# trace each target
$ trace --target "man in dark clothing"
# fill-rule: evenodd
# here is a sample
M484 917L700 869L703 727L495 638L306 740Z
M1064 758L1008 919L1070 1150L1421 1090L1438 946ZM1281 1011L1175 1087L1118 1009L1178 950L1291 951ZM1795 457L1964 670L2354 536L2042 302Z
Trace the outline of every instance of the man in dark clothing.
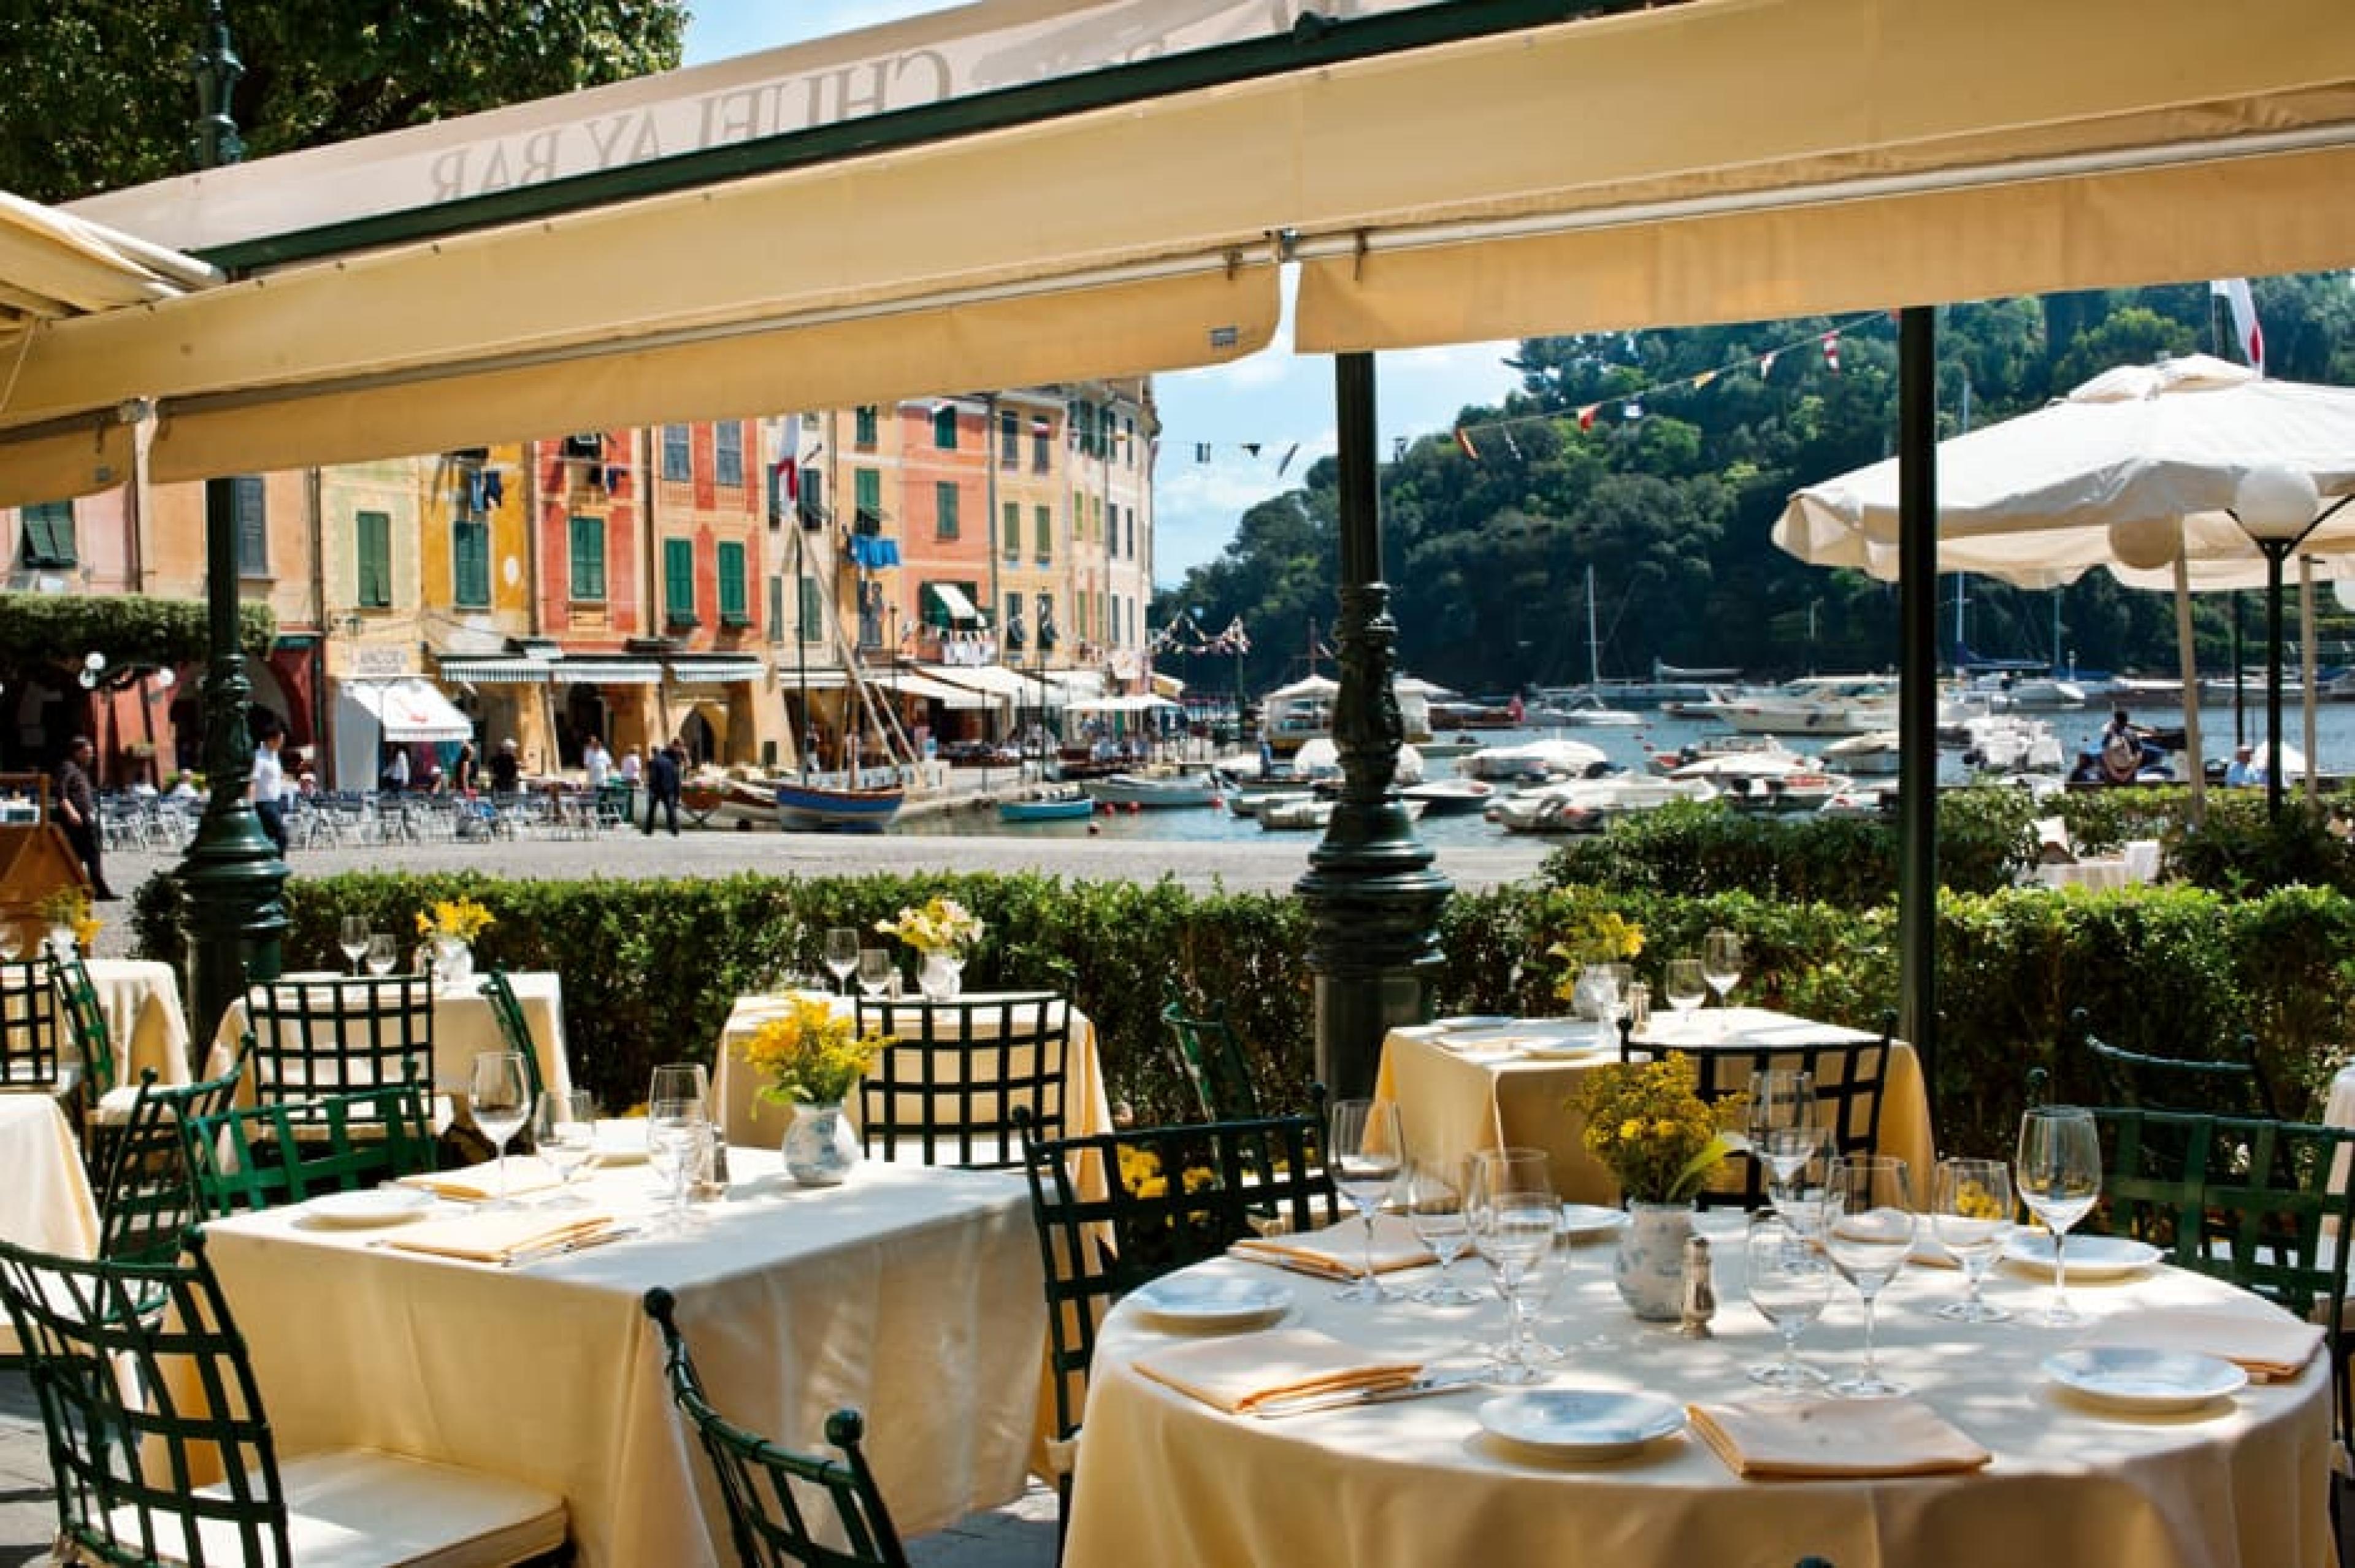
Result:
M117 897L108 886L102 869L99 808L90 770L94 758L94 746L88 737L76 736L69 741L66 755L55 772L59 818L67 837L88 874L95 899L111 901Z
M500 748L492 757L488 769L494 794L500 795L518 794L520 787L520 769L517 742L511 738L502 741Z
M675 837L679 834L678 813L682 782L681 750L675 742L669 746L655 751L647 765L647 809L643 833L650 837L655 830L655 814L658 807L666 814L669 831Z

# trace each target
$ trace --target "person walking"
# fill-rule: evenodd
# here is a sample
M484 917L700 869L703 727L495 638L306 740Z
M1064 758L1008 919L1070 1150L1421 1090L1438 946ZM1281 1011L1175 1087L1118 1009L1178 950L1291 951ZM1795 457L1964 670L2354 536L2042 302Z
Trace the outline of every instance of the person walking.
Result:
M591 734L587 739L582 749L582 758L588 791L593 795L602 792L611 778L613 760L598 735Z
M284 731L274 723L265 727L257 741L248 794L261 830L282 857L289 851L289 842L284 816L285 780L281 756Z
M488 770L494 795L499 796L512 795L519 792L521 773L517 743L512 737L504 740L489 763Z
M395 794L406 793L411 780L411 767L407 747L403 745L395 745L385 776L389 792Z
M650 837L655 830L656 811L659 807L666 816L669 831L674 837L679 835L678 815L681 789L683 748L675 742L654 752L646 769L648 795L643 834Z
M100 810L91 770L94 761L94 745L87 736L73 736L54 774L59 820L69 843L90 879L94 898L112 901L118 897L108 886L103 871Z
M453 764L451 784L453 791L463 797L471 797L480 785L477 754L474 741L470 739L461 742Z

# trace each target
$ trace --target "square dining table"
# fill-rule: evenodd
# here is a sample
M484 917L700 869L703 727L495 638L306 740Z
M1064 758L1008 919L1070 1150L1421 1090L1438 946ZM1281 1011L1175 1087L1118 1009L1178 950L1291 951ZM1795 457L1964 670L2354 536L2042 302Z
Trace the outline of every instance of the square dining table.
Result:
M490 1001L473 978L453 984L437 984L433 991L433 1083L445 1092L464 1092L471 1083L474 1056L507 1049ZM561 976L555 971L509 971L508 977L532 1038L544 1088L568 1091L572 1083L563 1026ZM216 1031L206 1068L208 1078L229 1071L249 1017L243 996L231 1001ZM250 1104L250 1084L240 1084L240 1104ZM324 984L336 976L317 976Z
M387 1245L400 1227L340 1228L302 1205L208 1223L207 1248L247 1343L281 1452L357 1445L504 1474L562 1494L583 1568L705 1568L733 1560L721 1499L694 1435L669 1400L656 1333L640 1307L648 1287L669 1288L709 1393L726 1419L805 1452L821 1452L826 1414L854 1406L868 1419L867 1450L899 1526L912 1534L1020 1495L1034 1428L1045 1317L1026 1188L1018 1176L863 1163L840 1188L803 1189L784 1180L774 1150L732 1149L727 1200L694 1205L686 1234L638 1233L597 1248L506 1267L410 1253ZM589 1203L628 1225L652 1227L658 1200L649 1166L601 1168L582 1186Z
M116 1057L116 1083L135 1086L144 1071L154 1070L162 1084L188 1083L192 1065L189 1033L174 966L163 962L123 958L91 958L84 963L104 1014Z
M1618 1061L1615 1036L1601 1037L1592 1020L1502 1019L1487 1028L1404 1027L1388 1033L1378 1073L1375 1097L1398 1104L1409 1153L1453 1168L1474 1151L1508 1146L1545 1148L1555 1189L1564 1200L1592 1203L1617 1202L1616 1183L1583 1145L1584 1120L1565 1104L1580 1078L1599 1065ZM1741 1007L1702 1009L1683 1019L1657 1013L1634 1040L1643 1050L1701 1051L1799 1042L1864 1042L1878 1035L1763 1008ZM1882 1153L1904 1158L1923 1181L1936 1158L1926 1089L1916 1053L1903 1041L1892 1041L1882 1089L1879 1143Z

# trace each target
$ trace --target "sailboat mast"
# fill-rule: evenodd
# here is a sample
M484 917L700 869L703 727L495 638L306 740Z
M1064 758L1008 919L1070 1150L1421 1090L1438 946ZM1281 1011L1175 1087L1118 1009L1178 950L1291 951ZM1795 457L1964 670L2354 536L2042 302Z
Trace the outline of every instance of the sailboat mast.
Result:
M1590 658L1590 688L1600 691L1599 641L1595 596L1595 581L1593 566L1590 563L1586 569L1586 602Z

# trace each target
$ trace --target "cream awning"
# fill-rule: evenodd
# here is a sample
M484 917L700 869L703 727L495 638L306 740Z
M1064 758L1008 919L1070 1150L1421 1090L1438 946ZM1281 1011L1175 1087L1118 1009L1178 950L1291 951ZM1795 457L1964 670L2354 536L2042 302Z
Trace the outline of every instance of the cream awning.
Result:
M984 693L995 699L1018 701L1031 695L1033 688L1024 677L999 665L954 666L928 664L918 667L922 673L941 682Z
M606 686L633 685L659 685L663 675L662 666L656 662L621 658L568 657L549 663L549 678L557 684L580 684Z
M476 684L548 684L552 665L550 661L525 656L442 656L437 663L442 679Z
M720 657L680 658L667 661L666 667L671 682L680 685L738 684L761 681L766 674L766 667L757 657Z
M998 699L986 693L964 686L935 680L913 671L900 670L876 679L871 683L875 689L899 695L920 697L938 701L951 709L974 710L994 710L1002 706Z
M378 721L384 741L460 741L474 738L473 723L432 684L418 677L389 680L349 679L341 683L341 692Z

